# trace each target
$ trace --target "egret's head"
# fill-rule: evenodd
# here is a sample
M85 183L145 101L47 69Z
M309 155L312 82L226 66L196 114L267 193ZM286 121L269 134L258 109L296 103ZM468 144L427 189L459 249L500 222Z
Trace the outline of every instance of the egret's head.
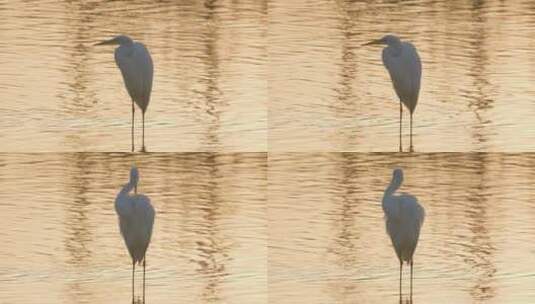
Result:
M370 42L363 44L363 46L370 45L378 45L376 44L384 45L382 44L391 45L397 45L401 43L401 39L396 36L392 35L386 35L382 37L382 38L370 41Z
M133 43L133 40L129 37L125 35L120 35L108 40L101 42L94 45L128 45Z
M403 170L400 168L395 168L393 172L393 180L397 181L401 184L403 181Z
M137 167L134 165L133 165L130 172L130 179L129 183L134 185L135 191L137 194L137 186L139 179L139 173Z

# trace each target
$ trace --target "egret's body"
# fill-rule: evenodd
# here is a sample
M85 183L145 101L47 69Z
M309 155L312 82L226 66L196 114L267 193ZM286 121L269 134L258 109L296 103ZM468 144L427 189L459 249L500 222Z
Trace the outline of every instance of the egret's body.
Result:
M413 114L417 104L419 95L422 69L420 59L416 48L409 42L403 42L398 37L391 35L387 35L382 38L370 42L365 45L378 44L386 44L387 46L383 49L382 56L383 63L389 73L396 93L400 101L400 151L402 151L402 116L403 108L402 104L406 106L410 113L410 150L413 151L412 136L412 126Z
M425 215L425 211L414 196L405 193L398 195L395 194L403 182L403 171L400 169L395 169L393 173L393 177L391 182L385 191L382 202L382 207L385 215L386 227L387 232L390 237L400 264L400 294L401 296L402 274L402 270L403 262L407 262L411 267L410 289L412 294L413 257L418 241L421 227L424 221Z
M115 202L115 209L119 219L119 223L120 231L132 259L133 270L132 271L132 298L134 302L134 280L135 264L141 264L143 261L143 302L145 299L145 270L146 262L145 255L151 239L155 213L148 197L141 194L137 194L137 185L139 178L139 174L136 167L132 167L130 174L130 180L121 190L117 196ZM131 190L135 190L134 194L130 195Z
M98 44L99 45L120 45L115 51L115 61L121 72L126 87L132 101L132 127L131 131L132 139L132 152L134 149L134 115L135 109L134 102L142 110L142 150L145 150L144 139L144 121L145 113L149 104L152 87L153 77L153 64L152 59L148 50L142 43L135 42L127 36L121 35Z

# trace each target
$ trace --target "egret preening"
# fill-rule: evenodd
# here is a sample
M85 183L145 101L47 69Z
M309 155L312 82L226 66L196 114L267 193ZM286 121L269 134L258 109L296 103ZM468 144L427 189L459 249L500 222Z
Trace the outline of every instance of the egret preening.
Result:
M120 231L132 259L132 302L134 302L134 282L135 264L143 262L143 302L145 302L145 283L146 251L150 242L153 226L155 213L148 197L141 194L137 194L137 186L139 179L139 173L137 168L133 166L130 172L130 178L129 183L125 184L117 196L115 202L115 209L119 219ZM131 190L134 190L134 194L130 195Z
M389 73L395 90L400 102L400 133L399 137L400 145L400 151L402 151L402 120L403 104L410 110L410 151L413 151L412 136L412 125L413 115L418 99L420 88L421 75L422 71L420 58L415 47L409 42L404 42L394 35L386 35L380 39L374 40L363 45L385 44L387 45L382 52L382 57L383 63Z
M418 242L421 227L424 221L425 215L425 210L418 202L416 197L408 194L395 195L396 190L398 190L403 181L403 172L400 168L393 171L393 178L383 194L382 207L385 215L386 227L387 232L390 237L397 256L400 263L400 279L399 292L401 298L402 290L402 272L403 262L407 262L411 266L410 279L410 294L412 298L413 255Z
M153 63L149 52L145 46L141 43L135 42L127 36L120 35L112 39L96 44L97 45L120 45L115 51L115 61L122 74L125 85L132 100L132 125L131 129L132 143L132 151L134 151L134 114L135 110L134 101L142 111L142 151L145 151L144 136L144 123L145 113L149 103L152 88L153 76Z

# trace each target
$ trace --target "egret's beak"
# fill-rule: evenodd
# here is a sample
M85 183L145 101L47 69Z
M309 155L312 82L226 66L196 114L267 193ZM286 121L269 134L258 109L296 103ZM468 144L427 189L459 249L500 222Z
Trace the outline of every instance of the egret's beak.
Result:
M363 46L374 45L381 44L383 43L381 39L376 39L364 44L361 45Z
M112 39L103 41L99 43L96 43L95 46L106 45L111 45L116 44L115 39L115 38Z

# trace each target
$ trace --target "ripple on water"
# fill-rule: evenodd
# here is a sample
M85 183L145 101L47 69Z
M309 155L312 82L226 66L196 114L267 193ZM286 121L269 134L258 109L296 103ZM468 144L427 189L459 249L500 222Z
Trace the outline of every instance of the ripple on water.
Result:
M426 210L426 217L415 258L415 302L435 303L447 298L459 303L472 302L500 303L509 297L525 303L531 295L530 279L535 271L528 262L532 254L531 237L535 231L535 211L533 185L535 175L533 169L534 154L439 153L423 154L355 153L271 153L269 169L270 269L269 283L271 299L279 303L338 303L353 302L357 299L370 303L393 303L398 300L397 290L399 265L385 231L381 201L385 187L390 181L392 169L399 166L405 170L405 181L401 190L416 195Z
M121 302L129 299L131 271L130 259L120 236L113 202L120 187L127 182L129 169L132 163L136 163L140 171L139 191L149 196L157 212L152 241L147 255L149 300L161 303L175 303L177 298L192 303L223 303L234 302L265 303L267 295L266 276L267 267L266 228L266 153L222 154L203 153L183 154L156 153L146 154L63 153L15 154L0 154L0 212L5 215L0 238L5 245L0 248L1 261L0 280L3 287L0 296L7 302L56 303L60 299L68 298L70 302ZM135 276L141 279L141 271Z
M114 2L67 3L50 1L28 1L22 2L0 1L0 16L4 21L0 26L3 70L0 80L3 104L7 118L0 120L0 126L4 131L1 139L9 144L3 147L3 151L23 152L28 151L104 151L130 151L130 101L113 58L113 47L94 47L95 43L118 33L127 34L149 46L155 66L154 85L147 117L147 146L149 151L265 151L267 146L267 89L265 65L267 56L265 45L267 9L262 1L249 1L245 3L219 2L216 6L196 2L177 4L173 2L136 1L125 7ZM140 128L142 119L137 119Z
M535 18L529 12L533 5L527 1L504 4L498 0L478 3L415 1L403 4L382 2L366 3L351 1L328 1L318 0L303 2L273 1L270 7L270 86L275 88L270 99L270 150L279 151L398 151L398 103L388 75L381 62L381 49L377 47L361 47L363 43L389 33L395 33L417 45L423 64L423 76L419 102L415 114L415 149L422 152L466 151L507 151L516 152L533 151L533 136L531 118L535 109L530 103L535 96L530 80L534 78L532 66L535 58L532 30Z

